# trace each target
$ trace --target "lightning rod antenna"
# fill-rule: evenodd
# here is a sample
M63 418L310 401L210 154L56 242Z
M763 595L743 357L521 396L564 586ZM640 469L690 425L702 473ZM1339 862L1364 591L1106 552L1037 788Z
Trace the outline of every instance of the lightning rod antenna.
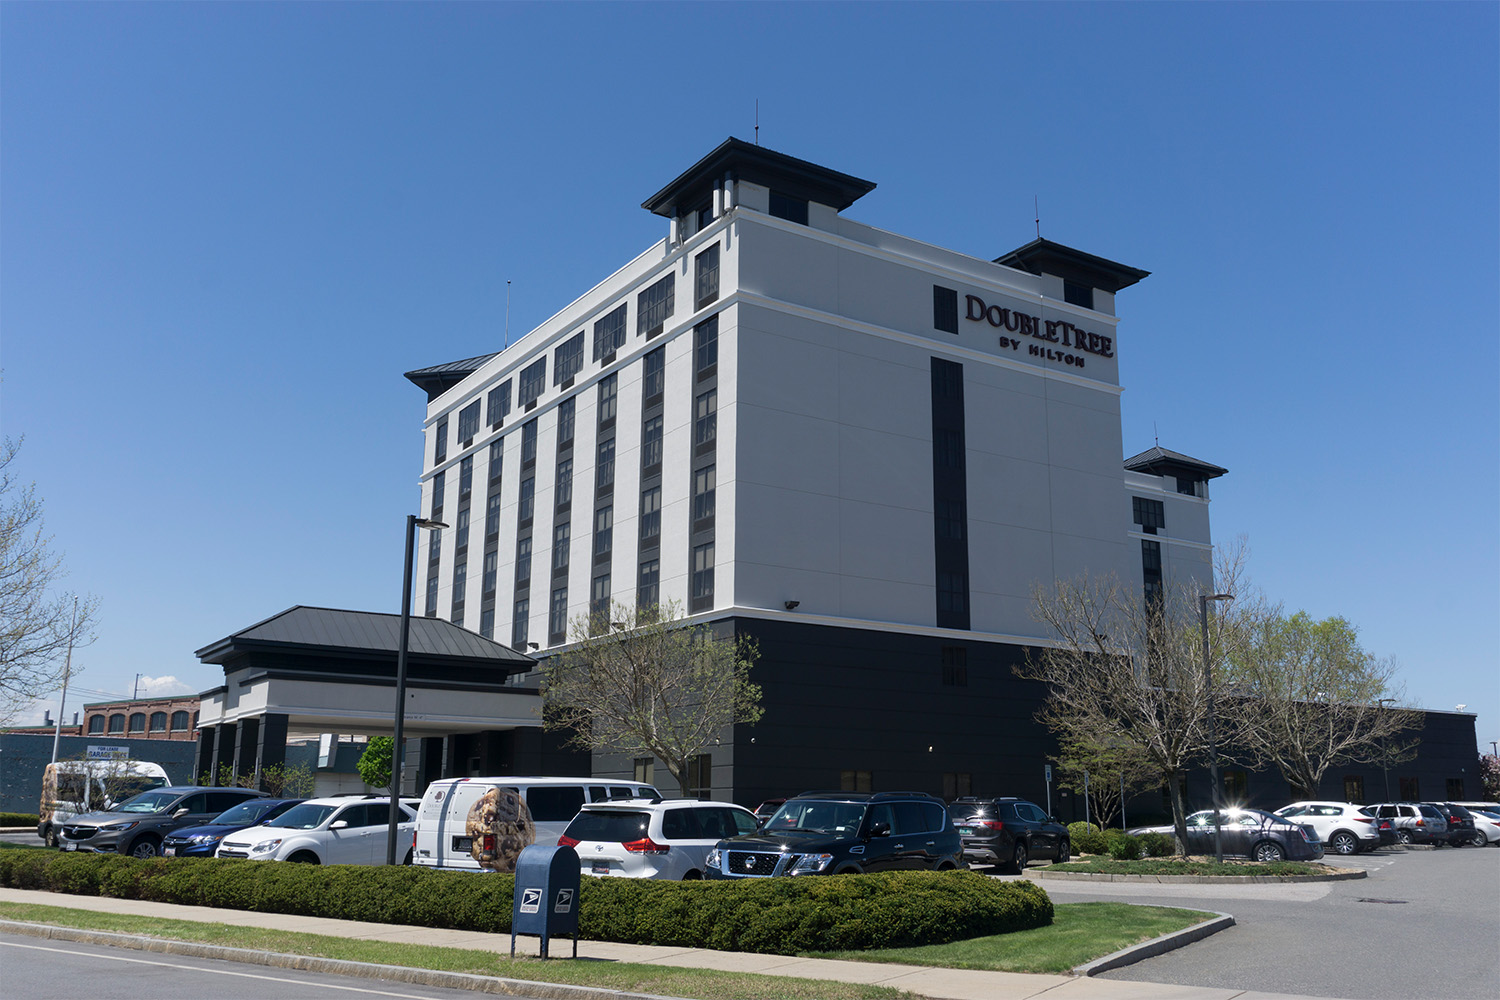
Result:
M759 131L758 108L758 97L755 101L755 112L754 133L755 145L759 146L758 135Z
M507 292L505 322L504 339L504 346L509 347L509 327L510 305L511 280L507 279Z
M1036 230L1037 239L1040 239L1039 197L1034 194L1034 206Z

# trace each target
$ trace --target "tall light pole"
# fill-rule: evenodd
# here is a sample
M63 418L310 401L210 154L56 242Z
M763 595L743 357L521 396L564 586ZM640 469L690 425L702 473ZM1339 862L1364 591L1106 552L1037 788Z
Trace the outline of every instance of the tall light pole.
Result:
M1388 748L1389 734L1387 733L1382 740L1382 768L1383 772L1386 802L1392 802L1390 791L1388 770L1389 760L1389 752ZM1378 708L1382 709L1388 704L1396 703L1397 699L1393 698L1384 698L1377 701Z
M1228 594L1200 595L1200 620L1202 632L1203 661L1207 702L1209 749L1215 834L1214 840L1216 862L1223 863L1223 854L1221 838L1222 812L1222 797L1216 739L1216 717L1213 691L1208 628L1207 605L1210 601L1232 601L1234 597Z
M387 855L386 863L393 866L396 862L398 820L400 816L399 795L403 758L406 674L410 624L410 613L413 570L413 553L416 528L439 529L447 527L445 523L428 519L419 519L415 514L406 517L405 558L397 664L396 695L391 771Z

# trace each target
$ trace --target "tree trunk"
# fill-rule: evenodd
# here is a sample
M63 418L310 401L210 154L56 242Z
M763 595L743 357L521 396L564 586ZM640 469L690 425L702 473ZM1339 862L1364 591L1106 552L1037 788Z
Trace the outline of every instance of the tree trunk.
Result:
M1173 824L1180 856L1187 857L1186 825L1185 820L1185 806L1182 798L1181 777L1181 771L1173 771L1169 777L1169 794L1173 815Z

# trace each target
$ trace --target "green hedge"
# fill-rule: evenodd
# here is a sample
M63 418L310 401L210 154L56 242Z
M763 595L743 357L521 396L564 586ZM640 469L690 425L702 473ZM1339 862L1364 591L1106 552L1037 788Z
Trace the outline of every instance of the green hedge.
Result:
M937 944L1047 925L1053 920L1052 902L1040 887L1028 881L1004 882L961 871L684 882L585 877L581 884L580 937L628 943L782 954ZM211 859L136 859L116 856L34 851L0 851L0 886L376 922L509 933L514 876L440 872L406 866L327 866Z
M0 827L37 827L39 823L39 818L37 814L0 812Z

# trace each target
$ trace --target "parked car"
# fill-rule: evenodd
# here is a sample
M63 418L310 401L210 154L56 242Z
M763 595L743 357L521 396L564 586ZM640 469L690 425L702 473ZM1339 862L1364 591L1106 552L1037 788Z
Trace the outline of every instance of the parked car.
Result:
M645 800L630 802L585 804L556 842L561 846L572 846L579 855L582 874L680 880L702 879L707 855L719 841L754 832L760 827L753 813L733 803L691 800L656 802Z
M1429 803L1404 802L1378 804L1373 807L1378 817L1390 819L1394 825L1398 844L1432 844L1445 843L1447 839L1447 819L1437 807Z
M786 798L771 798L763 801L758 805L754 811L757 820L763 823L767 820L786 802Z
M1323 846L1317 832L1312 826L1257 809L1229 808L1222 811L1220 823L1222 854L1247 857L1264 862L1286 860L1302 861L1317 860L1323 857ZM1195 855L1214 854L1215 823L1213 810L1203 810L1187 816L1187 853ZM1131 834L1155 832L1174 834L1173 826L1132 828Z
M164 836L180 828L202 824L247 799L265 797L265 792L250 789L191 786L167 786L146 791L127 799L111 809L73 818L62 825L58 844L62 850L128 854L137 857L158 856Z
M1013 874L1022 872L1030 859L1042 857L1064 862L1070 859L1071 847L1067 828L1034 803L1014 797L988 798L960 797L949 805L950 817L961 838L964 857L970 863L1000 865Z
M213 857L222 838L228 834L256 826L283 813L305 799L258 798L246 800L213 818L205 825L180 828L163 838L161 853L164 857Z
M1475 824L1475 835L1472 842L1477 846L1488 844L1500 845L1500 810L1471 809Z
M787 800L758 833L720 840L705 860L706 877L713 879L855 873L900 870L950 870L965 867L961 840L941 799L919 792L858 793L829 791L805 793Z
M1456 847L1474 843L1475 825L1473 812L1458 803L1441 802L1434 804L1444 816L1448 823L1448 844Z
M387 856L390 798L364 796L323 798L304 801L260 825L225 836L214 853L217 858L288 861L321 864L383 865ZM400 800L401 817L397 827L398 858L405 865L411 863L411 847L418 799Z
M1364 807L1351 803L1316 801L1303 801L1290 804L1275 811L1275 815L1292 819L1315 829L1328 850L1335 854L1348 855L1377 848L1381 841L1376 819L1364 811Z
M1390 818L1379 817L1374 815L1374 807L1366 806L1361 810L1374 818L1374 824L1380 838L1379 844L1381 847L1390 846L1397 843L1397 839L1393 822Z

